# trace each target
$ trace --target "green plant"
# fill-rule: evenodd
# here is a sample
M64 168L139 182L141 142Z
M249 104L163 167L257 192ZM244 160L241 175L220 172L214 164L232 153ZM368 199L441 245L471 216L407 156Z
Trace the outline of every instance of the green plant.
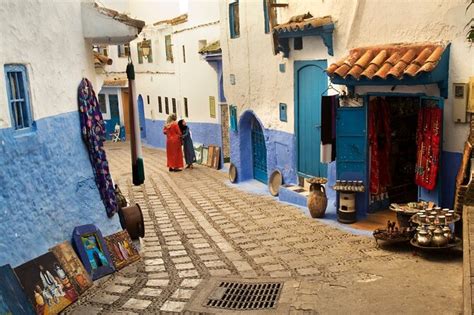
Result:
M466 24L465 28L469 28L468 33L467 31L466 37L469 42L474 42L474 18L471 18L469 22ZM474 3L474 0L471 0L466 9L466 14L469 9Z

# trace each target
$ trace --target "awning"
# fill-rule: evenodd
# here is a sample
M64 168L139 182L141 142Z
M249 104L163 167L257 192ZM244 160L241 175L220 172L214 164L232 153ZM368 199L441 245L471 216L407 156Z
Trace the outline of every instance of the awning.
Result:
M96 3L92 2L82 2L82 22L84 38L91 40L93 44L122 44L130 42L137 37L145 25L144 21L133 19L126 15L110 9L100 6Z
M348 56L329 66L327 72L333 83L346 85L350 87L360 85L411 85L438 84L442 96L447 98L448 89L449 57L450 45L445 45L438 43L420 43L416 44L394 44L357 48L350 50Z
M115 77L109 77L104 80L103 87L127 87L128 85L128 80L127 78Z
M272 29L278 41L279 47L279 51L283 52L285 57L289 57L289 38L303 37L308 36L320 36L328 50L328 54L332 56L333 54L333 42L332 38L334 26L331 16L318 17L314 18L309 12L305 14L292 17L287 23L277 25Z

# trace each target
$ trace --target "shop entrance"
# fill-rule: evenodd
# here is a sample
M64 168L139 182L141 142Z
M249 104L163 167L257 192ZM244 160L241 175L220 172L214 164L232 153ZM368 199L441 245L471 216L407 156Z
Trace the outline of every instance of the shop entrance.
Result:
M371 97L369 101L368 127L369 133L369 152L370 206L371 210L387 209L390 203L404 203L416 201L418 197L418 187L415 182L415 169L417 158L417 144L416 140L417 130L418 113L420 106L420 97L385 96L387 97Z

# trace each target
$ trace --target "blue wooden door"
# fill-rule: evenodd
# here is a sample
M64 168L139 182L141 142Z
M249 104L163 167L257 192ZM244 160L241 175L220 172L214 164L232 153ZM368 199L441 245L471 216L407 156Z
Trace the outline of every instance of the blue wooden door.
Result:
M254 177L257 180L266 184L268 180L267 171L267 162L266 151L265 138L261 127L257 120L253 119L252 122L252 128L251 132L252 144L253 171Z
M141 95L139 95L138 100L138 108L139 120L140 128L141 138L146 138L145 118L145 112L143 99Z
M362 180L366 188L365 194L357 194L356 206L360 215L364 215L368 207L368 157L367 134L367 98L364 107L340 107L337 109L336 124L336 150L337 154L336 163L336 167L337 179L342 180Z
M297 168L299 175L307 177L316 176L327 176L327 165L320 163L321 133L321 97L323 93L327 88L328 80L327 76L324 71L327 66L327 60L320 60L316 61L295 61L295 107L296 111L295 120L295 129L297 140Z
M419 186L418 193L419 200L430 201L434 202L436 205L441 206L442 204L442 190L441 192L442 182L441 178L442 160L441 161L442 154L443 132L442 123L439 133L440 133L440 150L438 171L436 187L431 191L426 189ZM444 99L437 97L420 97L420 106L423 107L429 106L430 107L437 107L443 110L444 106Z

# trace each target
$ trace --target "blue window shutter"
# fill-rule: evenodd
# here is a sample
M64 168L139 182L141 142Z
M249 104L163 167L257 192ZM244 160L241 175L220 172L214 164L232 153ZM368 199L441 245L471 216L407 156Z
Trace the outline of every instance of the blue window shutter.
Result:
M31 128L33 124L29 90L29 85L26 67L23 65L13 64L4 66L7 88L7 92L10 112L14 129L20 130L27 130Z
M230 4L229 5L229 16L230 36L231 38L235 38L239 37L240 33L239 9L239 4L238 0L236 0L236 1Z
M230 117L230 127L231 131L237 132L237 111L236 106L232 105L231 105L229 109Z
M269 33L270 31L269 11L269 0L263 0L264 17L264 21L265 33Z

